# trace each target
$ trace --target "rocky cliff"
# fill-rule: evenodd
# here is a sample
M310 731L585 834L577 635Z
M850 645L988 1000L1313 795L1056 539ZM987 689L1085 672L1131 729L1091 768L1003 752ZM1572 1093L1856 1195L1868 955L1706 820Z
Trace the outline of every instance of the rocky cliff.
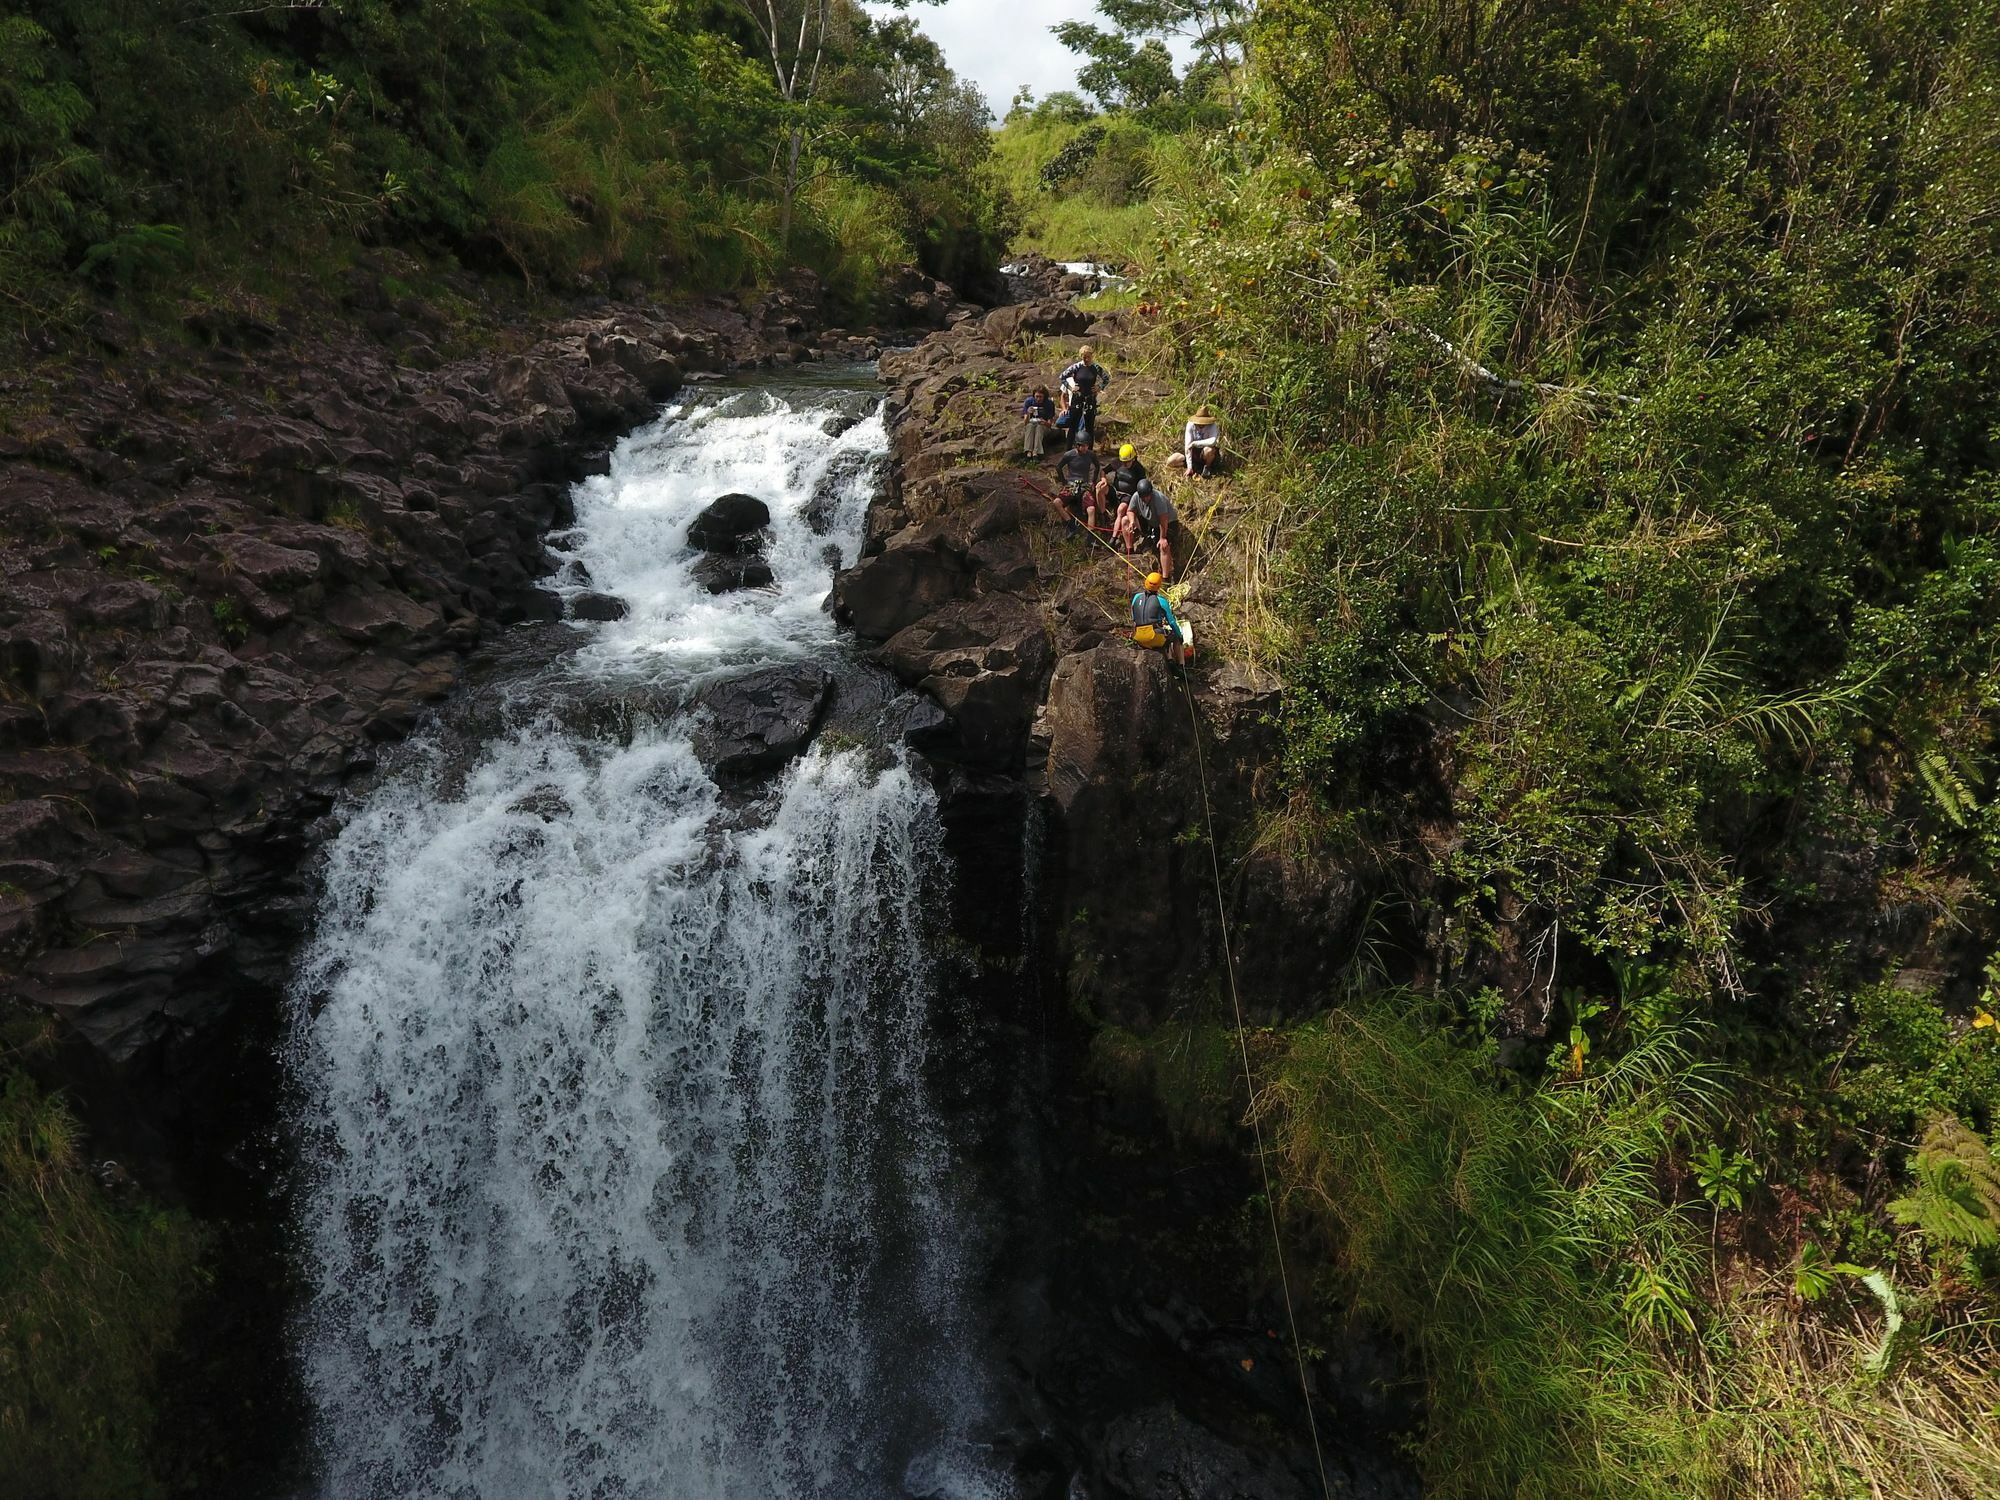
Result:
M902 680L935 698L948 719L922 746L935 759L970 772L1016 778L1046 823L1038 894L1052 972L1104 1019L1147 1029L1178 1010L1208 1014L1224 996L1215 885L1203 818L1204 763L1243 995L1257 1017L1312 1009L1350 948L1362 894L1345 874L1307 871L1261 846L1253 794L1275 771L1277 684L1265 674L1210 656L1181 681L1159 656L1130 645L1127 605L1135 574L1119 557L1065 530L1044 493L1053 459L1030 466L1019 455L1017 407L1024 392L1051 380L1079 336L1089 336L1115 369L1132 329L1118 318L1096 323L1075 307L1050 299L997 309L881 360L890 395L894 458L891 489L872 514L863 559L836 583L835 608ZM1157 383L1126 371L1115 377L1105 414L1104 439L1112 444L1165 393ZM1199 567L1199 547L1184 611L1205 636L1229 603ZM1219 547L1227 521L1195 511L1185 489L1179 499L1198 536Z
M1276 769L1278 684L1219 656L1199 662L1184 680L1128 639L1133 572L1108 550L1069 532L1039 489L1054 462L1018 458L1021 393L1049 380L1086 333L1117 372L1103 432L1117 442L1166 392L1133 369L1136 330L1052 299L1001 308L884 357L894 457L889 490L872 511L863 558L837 580L833 607L902 681L933 698L942 715L913 739L935 766L959 881L955 930L981 957L968 987L1018 1052L1018 1073L981 1085L993 1095L973 1117L1034 1120L1026 1153L1014 1137L987 1144L990 1200L1008 1206L1003 1258L1022 1287L1000 1328L1015 1379L1006 1395L1028 1440L1013 1459L1024 1493L1059 1495L1075 1473L1096 1492L1153 1500L1198 1494L1293 1498L1320 1491L1266 1234L1244 1206L1257 1184L1236 1121L1245 1107L1233 1052L1214 1069L1194 1056L1234 1021L1220 941L1225 910L1243 999L1252 1022L1317 1009L1347 960L1368 894L1352 876L1288 862L1260 836L1256 798ZM1308 1367L1335 1495L1413 1495L1410 1476L1384 1453L1385 1434L1409 1423L1395 1355L1349 1330L1321 1327ZM1223 580L1195 562L1184 609L1204 636L1228 607ZM1232 518L1175 490L1200 547L1219 545Z
M351 273L338 309L200 309L173 341L102 314L91 325L91 345L6 379L0 402L0 995L54 1014L86 1064L143 1091L207 1065L200 1039L246 995L279 983L302 916L295 887L286 884L338 790L455 684L467 653L497 626L556 615L556 597L534 586L548 566L543 537L566 520L569 486L686 380L748 364L875 356L881 335L827 330L816 287L797 280L749 305L606 303L510 328L519 310L485 305L471 336L405 290L408 265L386 256ZM889 303L918 333L972 313L942 285L912 274Z

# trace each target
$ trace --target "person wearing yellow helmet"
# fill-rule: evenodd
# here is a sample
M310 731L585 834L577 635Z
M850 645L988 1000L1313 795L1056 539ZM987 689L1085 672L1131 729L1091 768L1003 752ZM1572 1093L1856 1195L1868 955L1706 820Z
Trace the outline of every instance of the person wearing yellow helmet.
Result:
M1125 442L1118 451L1118 461L1107 469L1099 487L1099 510L1116 534L1119 512L1130 503L1140 484L1147 480L1147 467L1138 459L1134 445Z
M1162 592L1163 579L1158 572L1147 574L1141 589L1132 595L1133 643L1147 649L1164 649L1170 663L1179 666L1184 662L1183 636L1180 623L1175 616L1171 604Z

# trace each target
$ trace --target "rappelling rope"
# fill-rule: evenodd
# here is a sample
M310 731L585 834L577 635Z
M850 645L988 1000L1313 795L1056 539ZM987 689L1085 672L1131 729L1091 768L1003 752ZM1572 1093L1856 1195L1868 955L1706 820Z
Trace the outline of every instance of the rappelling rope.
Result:
M1270 1229L1298 1376L1323 1496L1331 1500L1330 1483L1312 1399L1303 1346L1281 1236L1274 1189L1254 1089L1254 1081L1247 1044L1247 1028L1235 972L1226 903L1201 736L1201 724L1190 677L1183 671L1181 680L1189 713L1195 750L1206 840L1208 845L1221 940L1239 1050ZM1079 529L1143 578L1146 571L1086 524ZM1024 478L1024 485L1054 502L1056 496Z
M1247 1030L1235 973L1224 892L1201 742L1201 727L1190 679L1183 675L1182 683L1189 712L1202 797L1204 828L1209 848L1220 932L1246 1088L1250 1096L1249 1118L1252 1124L1274 1250L1302 1394L1323 1495L1331 1500L1331 1490L1314 1409L1280 1230L1274 1190L1256 1101L1247 1041Z

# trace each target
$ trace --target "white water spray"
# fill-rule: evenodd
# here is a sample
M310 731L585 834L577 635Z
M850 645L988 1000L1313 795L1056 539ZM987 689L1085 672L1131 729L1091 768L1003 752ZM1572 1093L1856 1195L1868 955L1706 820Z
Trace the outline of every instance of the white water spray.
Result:
M970 1389L957 1332L961 1262L943 1131L924 1101L932 975L924 928L938 857L934 800L909 769L854 750L809 753L748 810L728 807L675 724L606 745L542 724L486 746L464 772L439 740L370 797L331 847L320 923L299 964L294 1052L305 1175L301 1227L313 1292L300 1337L329 1500L852 1497L900 1494L904 1474L963 1473L925 1492L995 1492L951 1455ZM805 515L844 453L880 451L880 422L829 438L816 411L753 392L679 414L621 448L610 477L585 489L565 551L635 606L577 658L584 674L702 674L738 663L825 649L823 545L853 553L861 506L846 479L817 532ZM762 494L774 509L774 594L698 598L679 547L698 505L729 488Z

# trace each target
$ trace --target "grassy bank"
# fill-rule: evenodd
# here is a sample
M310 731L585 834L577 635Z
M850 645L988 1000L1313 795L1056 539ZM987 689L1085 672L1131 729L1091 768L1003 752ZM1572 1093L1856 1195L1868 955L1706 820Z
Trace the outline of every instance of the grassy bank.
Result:
M197 1287L200 1235L186 1214L150 1207L130 1184L92 1168L77 1120L61 1099L42 1092L11 1047L0 1058L0 1335L0 1492L26 1500L156 1496L169 1492L154 1470L151 1452L160 1398L156 1375Z

